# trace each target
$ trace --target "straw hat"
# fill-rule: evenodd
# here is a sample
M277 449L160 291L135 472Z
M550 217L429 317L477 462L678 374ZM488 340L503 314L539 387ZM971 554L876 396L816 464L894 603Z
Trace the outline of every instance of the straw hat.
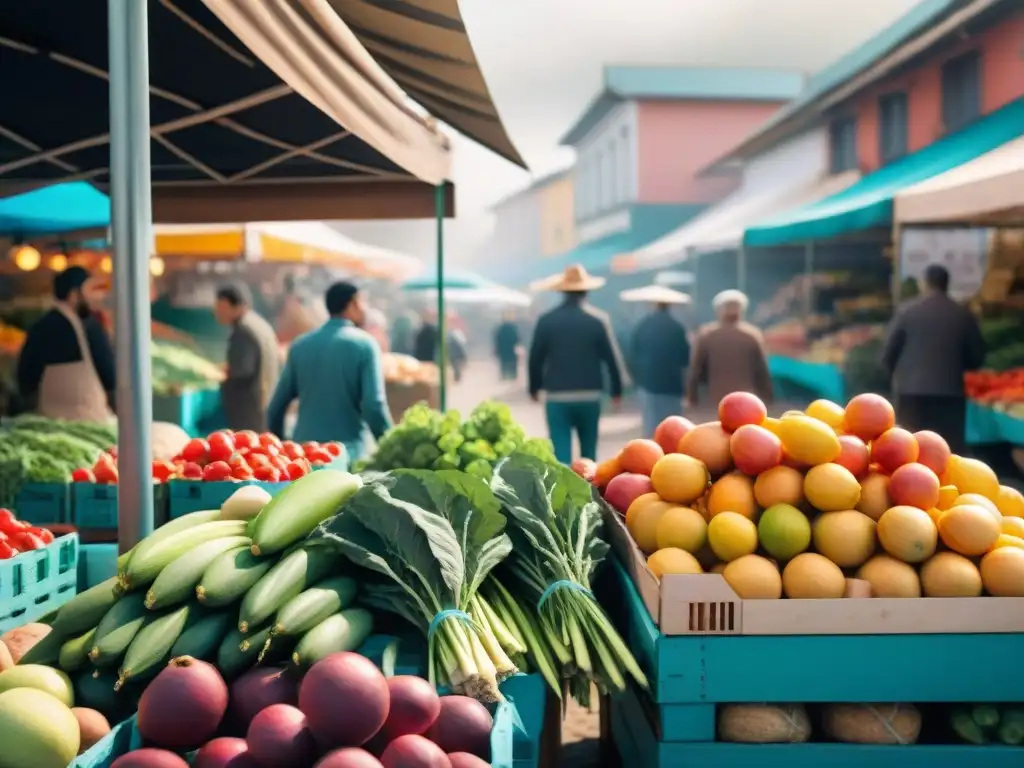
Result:
M717 294L712 301L712 305L715 310L727 305L737 305L742 312L747 310L749 302L748 297L741 291L734 289L728 289Z
M540 282L538 289L542 290L562 292L584 292L597 289L603 286L607 280L603 278L589 275L582 265L577 264L567 267L561 276L553 276Z
M621 301L630 302L661 304L688 304L692 301L689 295L660 285L653 285L624 291L619 294Z

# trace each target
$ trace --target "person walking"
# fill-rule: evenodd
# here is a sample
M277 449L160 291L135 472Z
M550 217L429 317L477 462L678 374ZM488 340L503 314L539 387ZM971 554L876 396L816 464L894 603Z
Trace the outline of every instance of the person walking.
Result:
M519 328L516 323L514 314L510 312L505 314L504 318L495 331L494 344L494 352L499 364L499 370L501 381L515 381L518 377L518 349L520 342Z
M323 326L297 339L292 345L268 411L270 430L283 436L286 413L293 402L298 399L298 418L292 438L298 442L315 441L319 442L338 441L345 445L350 461L361 458L365 450L365 429L369 429L376 440L393 426L386 399L380 347L373 337L361 328L365 320L365 303L358 287L348 281L332 284L326 294L326 305L330 318Z
M439 335L436 312L432 310L425 310L422 315L421 325L414 338L413 345L413 355L418 361L436 363L438 355Z
M947 442L955 454L965 449L966 398L964 388L964 373L982 367L986 351L985 344L978 323L970 310L948 296L949 273L942 265L933 264L924 269L922 295L899 308L889 327L882 356L882 363L890 378L899 424L912 431L929 430L939 433Z
M53 283L54 307L34 324L28 332L18 358L17 375L19 394L27 406L50 418L78 421L108 422L113 414L115 383L115 359L110 339L97 313L104 294L99 282L80 266L72 266L55 276Z
M671 313L672 307L688 303L689 299L685 294L660 286L652 286L637 293L642 299L653 303L654 309L635 326L629 346L629 360L641 408L644 437L652 438L657 427L668 416L681 414L685 388L685 372L690 362L690 345L686 329Z
M694 408L698 403L701 385L706 385L711 406L716 406L722 397L732 392L743 391L753 393L767 403L773 400L773 390L761 331L743 320L750 300L739 290L726 290L716 295L712 302L718 320L703 327L698 334L687 383L687 407Z
M549 432L557 459L567 465L573 460L573 432L578 437L582 457L596 460L602 393L604 389L604 369L608 374L612 403L617 408L621 401L622 379L621 360L607 316L586 302L587 293L602 286L606 280L588 274L581 265L567 267L562 276L545 284L546 289L564 293L564 303L538 318L528 357L528 389L531 399L539 402L541 393L545 392L545 409Z
M226 374L221 386L221 398L228 428L236 431L247 430L262 432L267 430L267 406L281 368L278 341L273 327L252 308L247 292L238 286L223 286L217 290L214 313L218 322L231 328L228 344Z

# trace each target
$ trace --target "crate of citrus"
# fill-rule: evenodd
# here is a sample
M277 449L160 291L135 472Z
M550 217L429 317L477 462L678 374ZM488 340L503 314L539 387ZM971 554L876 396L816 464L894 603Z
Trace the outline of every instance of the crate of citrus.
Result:
M1024 496L1001 483L991 468L976 459L952 455L946 441L933 431L912 433L896 425L892 404L878 394L857 395L845 407L819 399L802 412L791 411L773 419L756 396L738 391L725 397L719 405L719 421L696 425L679 416L667 418L652 440L631 440L613 460L579 470L592 477L608 504L619 513L608 520L620 557L661 634L821 635L836 634L1024 633Z

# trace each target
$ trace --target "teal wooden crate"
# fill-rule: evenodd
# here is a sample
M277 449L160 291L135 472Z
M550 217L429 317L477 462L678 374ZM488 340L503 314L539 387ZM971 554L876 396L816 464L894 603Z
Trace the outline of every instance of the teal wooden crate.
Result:
M82 543L79 549L78 576L78 590L83 591L117 575L118 543Z
M19 518L34 525L50 523L68 523L70 519L70 497L68 484L50 483L25 483L14 500L14 510Z
M768 360L770 373L773 379L791 382L821 397L840 403L845 403L845 379L841 368L833 364L812 362L779 355L771 355Z
M1024 657L1024 634L821 635L810 636L698 635L667 636L660 634L627 572L616 562L618 593L625 605L624 631L628 642L651 680L653 700L660 705L696 705L720 702L1018 702L1024 689L1024 665L993 663L992 659L1011 659ZM937 659L956 659L956 663L937 665Z
M961 768L972 763L990 768L1020 768L1024 763L1024 747L920 744L897 746L825 743L783 744L742 744L708 741L697 743L660 741L636 695L631 690L611 701L611 725L612 737L623 765L641 766L645 768L688 768L713 765L717 768L749 768L752 764L764 768L862 768L869 765L873 768Z
M64 604L77 593L77 564L79 553L79 537L73 533L57 538L43 549L22 553L11 559L0 561L0 632L5 632L30 622Z
M71 487L71 521L78 529L93 530L117 529L118 522L117 486L92 483L74 483ZM154 526L158 527L167 521L168 492L166 484L153 484L154 500Z
M211 420L215 420L220 410L220 388L213 387L206 389L189 389L176 394L154 395L153 402L153 420L177 424L192 437L202 437L209 433Z

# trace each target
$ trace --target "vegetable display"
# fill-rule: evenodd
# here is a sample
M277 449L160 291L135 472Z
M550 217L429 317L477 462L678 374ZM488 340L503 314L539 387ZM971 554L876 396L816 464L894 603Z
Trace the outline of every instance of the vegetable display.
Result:
M443 414L421 403L408 409L400 422L382 437L378 444L376 453L358 468L382 471L394 469L459 469L489 480L496 462L516 451L530 453L544 459L555 460L549 440L526 437L524 429L513 419L510 408L504 403L486 401L476 407L465 422L458 411L450 410Z
M189 347L171 342L154 340L151 344L152 374L152 386L155 394L169 394L188 389L204 389L214 386L224 379L224 374L222 369Z
M18 520L16 516L10 509L0 508L0 560L8 560L23 552L41 549L54 540L54 535L49 529L32 526L26 522Z

